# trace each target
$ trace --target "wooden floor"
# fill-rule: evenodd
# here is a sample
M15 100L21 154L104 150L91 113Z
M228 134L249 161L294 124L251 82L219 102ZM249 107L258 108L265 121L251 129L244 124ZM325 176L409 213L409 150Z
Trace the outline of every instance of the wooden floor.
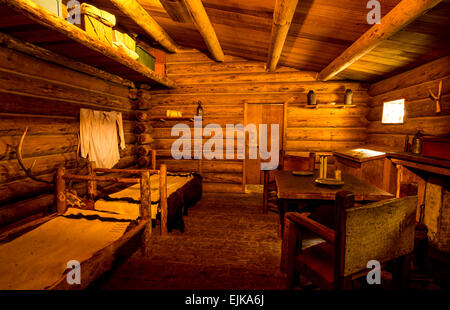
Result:
M250 189L248 194L205 194L197 205L189 209L189 215L185 217L185 232L173 231L166 237L154 236L152 256L144 259L138 251L91 285L90 289L121 290L183 289L188 290L223 289L252 289L256 290L273 289L285 289L285 275L280 272L281 241L277 236L277 213L261 214L262 196L258 189ZM412 271L410 287L419 290L434 290L442 288L428 275ZM390 289L390 274L382 272L382 288ZM312 238L307 244L312 244L318 241Z
M262 195L254 193L250 194L205 195L197 205L189 210L189 214L185 219L186 228L184 233L175 231L165 238L158 236L154 241L152 256L144 259L138 251L124 263L113 270L95 285L101 289L274 289L284 289L285 277L279 270L281 247L281 241L277 236L277 214L271 213L265 215L261 213Z

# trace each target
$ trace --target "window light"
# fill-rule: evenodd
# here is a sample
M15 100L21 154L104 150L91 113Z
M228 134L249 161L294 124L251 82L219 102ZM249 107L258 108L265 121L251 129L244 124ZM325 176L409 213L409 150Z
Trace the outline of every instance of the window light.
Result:
M383 110L382 123L385 124L401 124L403 123L404 115L404 99L399 99L401 100L397 100L388 102L384 102Z

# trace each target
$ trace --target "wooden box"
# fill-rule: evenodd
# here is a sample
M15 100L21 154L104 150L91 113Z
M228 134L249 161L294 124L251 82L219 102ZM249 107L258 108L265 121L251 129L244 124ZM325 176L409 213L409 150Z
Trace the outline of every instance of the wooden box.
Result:
M138 61L143 64L149 68L154 71L155 69L155 57L149 53L147 52L148 51L138 44L136 46L136 52L139 56Z
M32 1L56 15L61 17L63 16L62 11L62 0L32 0Z
M356 149L348 149L336 151L333 153L336 160L336 169L340 170L344 173L352 175L368 182L386 191L390 191L384 177L384 170L386 157L386 153L362 148L358 148Z
M114 29L113 38L114 41L123 43L127 48L133 51L135 51L136 47L136 41L130 36L128 34L117 29Z
M138 60L139 56L135 51L136 49L136 41L129 35L128 34L117 29L114 29L113 34L113 47L117 48L118 49L129 57L135 60Z
M432 157L440 159L450 160L450 137L444 138L440 138L434 137L436 138L423 138L422 151L422 155L428 157Z
M81 6L81 28L87 32L91 37L98 39L111 46L113 41L113 31L112 27L114 27L116 23L116 20L114 15L107 12L99 9L89 4L83 3Z

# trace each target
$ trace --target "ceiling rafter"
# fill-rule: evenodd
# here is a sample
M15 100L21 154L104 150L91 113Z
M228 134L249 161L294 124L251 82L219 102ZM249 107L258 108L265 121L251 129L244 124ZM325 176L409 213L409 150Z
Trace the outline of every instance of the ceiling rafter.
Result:
M344 70L357 61L362 57L371 51L384 41L396 33L415 20L427 11L443 1L441 0L403 0L380 20L380 24L375 24L339 56L335 59L319 73L319 79L323 81L329 80Z
M299 0L277 0L273 16L273 21L271 34L271 38L268 55L267 66L267 70L271 72L275 71L278 63L286 40L296 9Z
M216 61L223 62L224 60L224 54L216 33L212 24L208 16L201 0L182 0L191 15L193 22L203 38L212 56Z
M108 0L112 3L125 15L131 19L144 30L146 34L147 34L157 42L163 47L170 52L177 52L179 49L178 45L175 42L167 33L150 15L136 0Z

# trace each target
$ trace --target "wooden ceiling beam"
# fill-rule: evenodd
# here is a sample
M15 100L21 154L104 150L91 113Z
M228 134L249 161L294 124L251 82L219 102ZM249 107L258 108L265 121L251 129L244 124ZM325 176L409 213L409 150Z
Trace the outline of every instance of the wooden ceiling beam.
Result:
M167 33L150 15L136 0L108 0L112 3L124 14L134 21L138 25L152 38L162 46L169 52L176 52L180 49L173 40Z
M201 0L183 0L186 7L190 13L193 21L204 40L211 54L216 61L223 62L224 60L224 54L221 46L217 37L216 33L206 12Z
M323 81L329 80L371 51L381 43L399 31L422 15L427 11L441 2L443 0L403 0L380 20L380 24L375 24L339 56L335 59L325 68L319 74L319 79Z
M282 50L286 40L296 9L299 0L277 0L276 3L273 16L273 21L271 35L271 40L269 48L267 64L267 70L271 72L275 71L282 52Z

